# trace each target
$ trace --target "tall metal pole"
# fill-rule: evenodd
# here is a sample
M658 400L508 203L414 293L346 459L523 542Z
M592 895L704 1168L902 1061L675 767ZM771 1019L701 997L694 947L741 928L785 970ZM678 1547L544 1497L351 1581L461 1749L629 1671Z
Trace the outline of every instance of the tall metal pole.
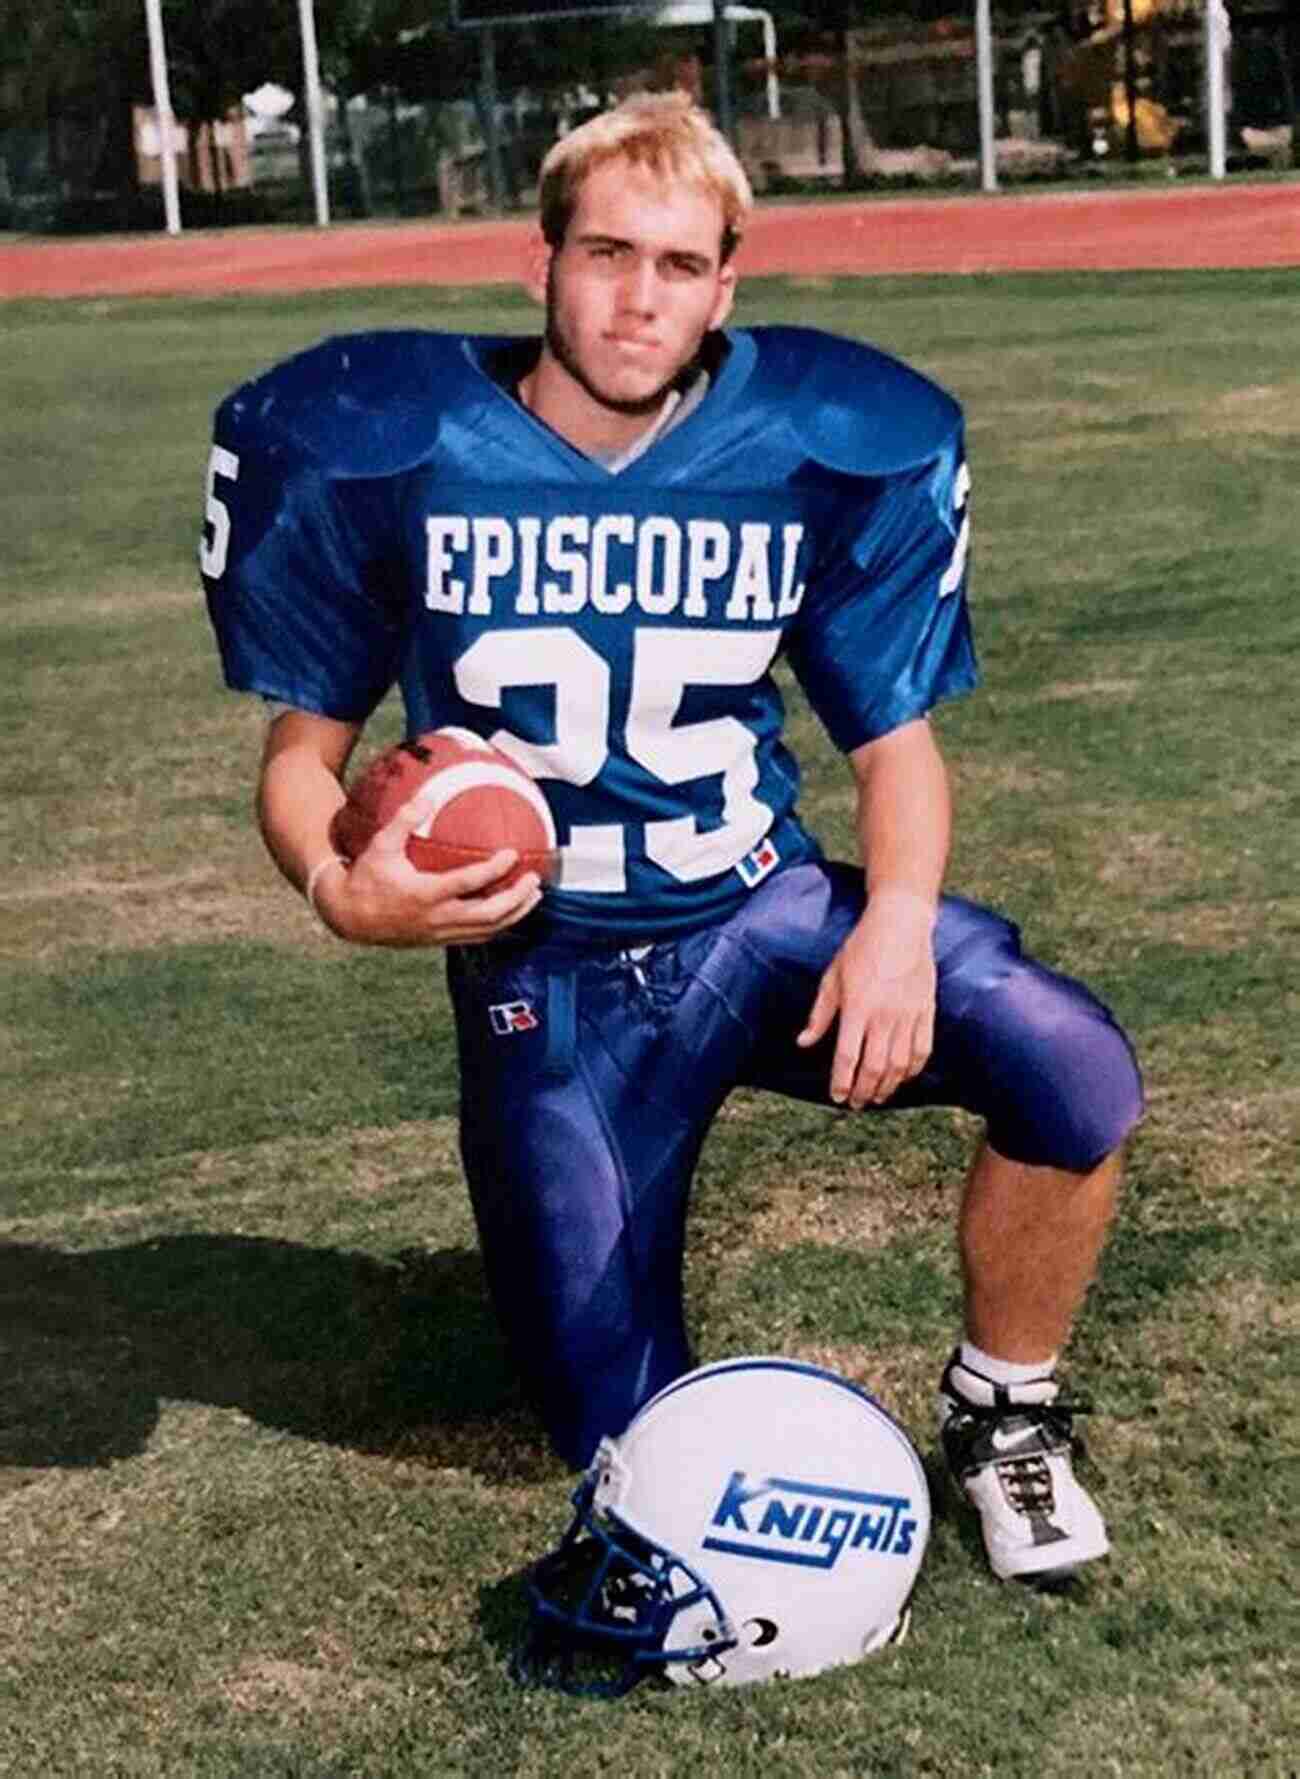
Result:
M181 224L174 138L175 130L170 98L161 5L161 0L145 0L154 106L159 136L159 147L166 233L175 236L181 232Z
M715 74L715 105L717 126L721 134L734 146L735 138L734 113L732 99L730 61L730 34L726 14L726 0L713 0L713 35Z
M1206 117L1210 176L1215 179L1224 179L1226 171L1225 83L1225 61L1230 31L1227 10L1222 0L1206 0L1204 27Z
M315 209L315 219L318 226L328 226L330 219L324 136L324 112L321 86L313 0L299 0L299 15L311 172Z
M760 14L764 41L764 56L767 70L766 79L767 109L769 120L779 120L781 113L779 79L777 63L777 46L775 24L771 13L765 11Z
M995 144L993 53L991 11L991 0L976 0L975 19L981 186L986 193L997 190Z

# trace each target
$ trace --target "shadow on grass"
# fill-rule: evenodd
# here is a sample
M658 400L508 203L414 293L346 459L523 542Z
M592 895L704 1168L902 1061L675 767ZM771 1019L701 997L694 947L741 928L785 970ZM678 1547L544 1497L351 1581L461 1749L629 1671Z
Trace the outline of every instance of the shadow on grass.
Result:
M544 1461L540 1436L523 1410L488 1301L480 1259L474 1250L409 1251L391 1260L238 1235L193 1234L80 1254L24 1244L0 1244L0 1356L6 1380L0 1404L0 1464L28 1467L97 1466L141 1451L157 1423L160 1399L175 1398L240 1409L264 1425L335 1444L515 1476Z

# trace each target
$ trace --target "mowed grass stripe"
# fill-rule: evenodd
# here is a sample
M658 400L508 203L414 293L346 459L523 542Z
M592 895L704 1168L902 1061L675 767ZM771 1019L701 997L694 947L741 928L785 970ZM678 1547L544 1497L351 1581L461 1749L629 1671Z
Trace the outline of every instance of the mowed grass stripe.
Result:
M461 1182L455 1118L449 1117L366 1128L335 1128L322 1135L287 1135L229 1150L202 1151L126 1162L102 1162L65 1170L34 1169L32 1176L15 1175L15 1191L0 1217L0 1240L55 1241L66 1249L129 1239L134 1234L166 1228L237 1228L240 1233L273 1233L300 1227L306 1218L315 1232L325 1218L332 1236L343 1237L347 1225L388 1234L412 1215L412 1204L433 1212L441 1231L472 1241L472 1222ZM24 1189L47 1207L37 1215L21 1214Z
M409 957L395 970L381 953L332 950L324 968L317 955L253 942L234 941L90 956L68 968L36 971L7 966L0 973L17 1034L14 1091L2 1112L13 1166L72 1167L267 1139L289 1122L306 1133L445 1113L455 1101L455 1055L437 991L437 960ZM356 1022L360 1009L384 1008L369 1030Z

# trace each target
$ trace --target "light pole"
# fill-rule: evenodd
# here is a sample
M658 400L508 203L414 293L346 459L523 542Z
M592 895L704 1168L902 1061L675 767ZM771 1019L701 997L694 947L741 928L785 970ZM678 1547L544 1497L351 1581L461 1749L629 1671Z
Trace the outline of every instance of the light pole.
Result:
M992 28L990 0L975 0L975 29L981 184L982 191L990 193L997 189L995 133Z
M730 73L730 34L728 29L726 0L713 0L713 33L717 122L721 134L734 145L735 135Z
M1230 38L1230 27L1227 9L1222 0L1205 0L1204 47L1206 73L1205 82L1209 171L1212 178L1222 180L1226 174L1225 79L1224 64Z
M161 0L145 0L154 107L159 137L159 149L166 233L179 236L181 230L173 119L169 90Z
M323 106L313 0L300 0L298 4L304 76L304 93L309 139L309 150L316 224L325 227L330 221L324 137Z

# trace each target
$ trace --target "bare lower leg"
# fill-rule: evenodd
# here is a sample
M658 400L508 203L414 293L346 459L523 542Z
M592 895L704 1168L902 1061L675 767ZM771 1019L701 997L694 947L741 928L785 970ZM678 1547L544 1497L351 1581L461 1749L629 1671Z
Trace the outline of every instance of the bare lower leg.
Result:
M965 1332L970 1340L987 1353L1011 1361L1030 1362L1047 1358L1063 1348L1073 1319L1092 1280L1115 1207L1121 1171L1121 1157L1114 1153L1087 1175L1011 1162L985 1144L977 1155L968 1180L959 1221L959 1241L965 1285Z

